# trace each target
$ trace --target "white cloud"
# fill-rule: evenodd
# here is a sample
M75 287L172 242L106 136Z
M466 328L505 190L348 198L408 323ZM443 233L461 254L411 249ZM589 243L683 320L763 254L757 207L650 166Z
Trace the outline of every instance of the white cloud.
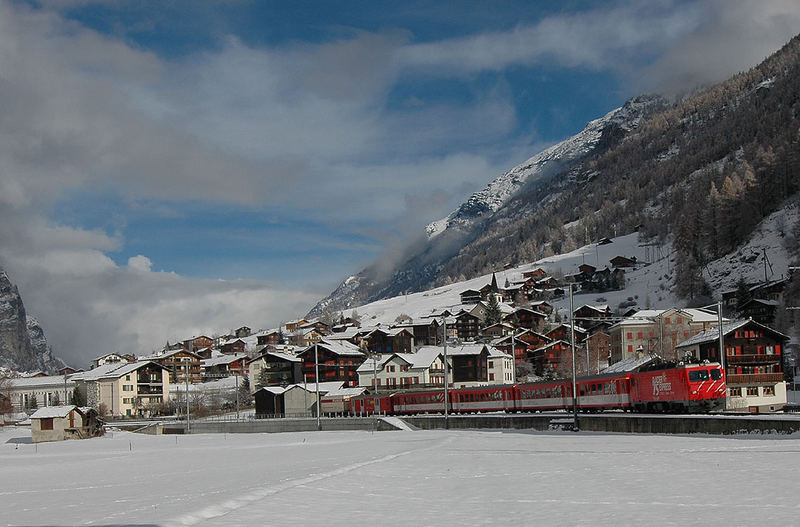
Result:
M137 255L128 259L127 267L133 270L144 272L151 272L152 263L150 259L145 256L141 255Z

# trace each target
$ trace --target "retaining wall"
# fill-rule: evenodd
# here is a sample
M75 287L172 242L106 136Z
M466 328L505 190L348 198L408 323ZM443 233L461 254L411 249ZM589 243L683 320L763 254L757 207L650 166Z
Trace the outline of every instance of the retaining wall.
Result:
M710 416L611 414L596 415L588 414L578 414L578 430L603 432L628 433L688 434L696 433L713 434L747 434L776 433L787 434L800 431L800 417L783 415L777 416L740 416L718 415ZM572 414L542 414L518 415L463 415L449 416L447 426L451 429L517 429L548 430L553 425L558 428L563 428L567 421L572 422ZM402 418L407 422L421 429L440 429L445 427L444 416L416 416Z

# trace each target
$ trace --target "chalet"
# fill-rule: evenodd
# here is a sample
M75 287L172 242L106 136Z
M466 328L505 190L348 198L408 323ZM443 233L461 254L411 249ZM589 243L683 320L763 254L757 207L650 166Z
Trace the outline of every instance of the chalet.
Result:
M481 301L482 299L481 291L472 289L468 289L460 293L460 302L463 304L473 304Z
M619 255L610 259L609 263L615 268L628 268L635 267L637 260L635 256L630 258Z
M443 348L436 346L425 346L415 353L396 353L367 358L358 368L359 386L374 388L377 382L378 390L384 389L413 388L440 386L444 384Z
M439 321L435 319L413 319L410 321L398 324L393 327L408 329L412 332L415 346L435 345L440 343L439 331L440 325Z
M447 356L454 388L485 385L490 384L500 384L513 382L514 376L514 362L512 356L486 344L463 344L447 348Z
M202 382L203 375L201 368L201 356L194 352L183 349L178 350L169 351L154 355L142 357L141 360L148 360L156 363L164 367L170 374L169 383L184 383L188 374L189 382L193 384Z
M585 263L578 266L579 273L585 276L590 276L595 273L596 269L597 268L593 266Z
M344 341L335 341L324 339L318 343L311 345L297 354L302 361L302 371L304 376L310 382L315 381L315 365L319 368L320 381L333 381L344 382L346 386L356 386L358 382L357 368L365 360L366 356L357 346ZM317 354L318 360L314 359Z
M307 324L309 321L303 318L302 319L294 320L286 323L285 326L287 332L293 332L300 328L303 325Z
M538 268L531 271L527 271L522 273L524 278L528 279L539 280L547 276L547 274L542 268Z
M110 353L97 357L91 361L90 368L91 369L108 364L115 363L128 362L132 362L135 360L126 355L117 353Z
M286 386L303 381L302 368L302 360L294 355L264 348L257 357L247 361L250 385L252 390L265 386Z
M750 318L762 324L771 324L774 320L779 304L777 300L766 300L753 298L737 309L741 317L746 318Z
M504 317L504 321L510 323L514 323L520 327L533 330L539 330L544 326L547 316L547 315L532 308L524 307L520 307Z
M405 353L413 351L414 339L413 333L405 328L393 328L389 329L377 328L370 331L364 335L363 339L370 352L377 353L389 353L396 352Z
M152 361L145 360L132 363L110 364L71 376L77 388L85 398L88 405L100 409L113 416L148 416L157 415L160 405L169 400L169 371L163 366Z
M248 357L244 352L237 354L223 354L203 360L201 363L204 381L212 380L217 378L226 377L233 375L244 376L248 375L248 369L247 365Z
M31 424L31 438L33 443L74 439L83 439L102 435L103 431L102 422L98 419L97 412L91 408L82 408L72 405L52 406L39 409L30 416Z
M65 376L80 372L85 370L81 369L76 369L69 366L64 366L58 370L58 374L62 376Z
M238 337L231 340L228 340L220 344L220 351L224 354L242 354L246 352L246 345L245 341Z
M528 361L533 365L536 375L541 376L548 374L559 376L564 376L571 375L571 370L572 360L571 356L572 350L570 343L567 341L559 339L528 352Z
M220 353L220 351L212 348L203 348L195 351L195 354L199 356L201 360L209 359L216 353Z
M585 329L587 329L597 325L597 322L604 319L608 319L612 316L612 312L610 308L607 304L599 305L595 305L585 304L576 309L573 314L574 316L575 323Z
M460 312L455 318L455 326L457 337L458 338L464 341L473 341L479 336L480 320L477 316L467 312Z
M250 336L252 331L250 327L244 326L242 326L234 331L234 334L236 338L243 338L248 337Z
M558 340L571 341L572 337L571 338L572 329L571 325L562 323L550 329L543 334L552 341ZM583 328L577 325L574 326L575 338L576 343L582 342L586 337L588 332Z
M206 348L214 346L214 339L203 335L196 337L183 341L183 349L188 351L193 352L199 349Z
M257 342L257 346L262 346L279 344L283 337L282 332L278 329L272 329L256 334Z
M485 337L494 339L508 335L509 335L515 331L515 329L513 325L507 322L502 322L487 326L481 331L481 335Z
M515 365L527 361L527 352L545 345L552 340L542 335L531 330L523 330L516 333L513 337L510 335L492 340L491 345L507 354L511 354L512 342L513 341Z
M546 301L541 300L535 301L530 303L529 307L534 310L544 314L548 315L552 314L553 310L553 305Z
M782 368L782 357L785 345L789 337L753 320L742 320L723 324L722 333L725 350L726 381L728 388L727 410L739 409L754 412L780 410L786 403L786 385ZM719 332L718 327L695 335L677 345L677 349L682 355L691 356L696 359L720 362Z

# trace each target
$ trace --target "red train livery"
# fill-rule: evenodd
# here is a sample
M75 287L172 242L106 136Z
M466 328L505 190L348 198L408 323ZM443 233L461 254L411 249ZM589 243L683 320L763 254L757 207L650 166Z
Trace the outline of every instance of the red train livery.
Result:
M606 374L578 379L576 383L578 392L577 407L581 411L619 410L645 412L705 412L723 409L726 393L724 374L718 363L678 365L645 371ZM572 381L565 379L540 382L452 389L448 391L448 410L453 413L499 412L518 412L568 410L573 408ZM443 389L399 392L379 397L379 413L395 415L443 412ZM351 412L357 415L374 414L374 395L357 397L351 400Z

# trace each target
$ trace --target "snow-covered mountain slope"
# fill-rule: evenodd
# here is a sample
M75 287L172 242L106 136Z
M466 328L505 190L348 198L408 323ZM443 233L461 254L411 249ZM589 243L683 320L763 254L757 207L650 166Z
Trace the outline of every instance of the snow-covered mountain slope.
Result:
M643 95L629 100L623 106L612 111L600 118L592 121L579 133L542 151L494 180L483 189L475 193L463 204L446 217L429 224L425 230L430 239L449 229L468 229L477 219L496 212L524 187L529 184L553 174L567 164L588 155L597 147L603 136L613 130L628 132L637 127L643 118L666 105L666 101L657 96Z
M642 265L626 272L624 289L599 293L575 294L573 300L576 308L586 304L607 304L614 310L624 311L631 307L654 309L685 306L686 301L678 298L674 291L675 253L669 243L648 249L639 239L637 233L614 238L611 244L600 245L593 243L567 253L550 257L495 273L499 285L521 279L524 272L540 268L552 275L567 275L577 273L579 266L585 263L600 269L610 265L608 261L618 255L636 258ZM748 243L734 252L709 264L705 277L719 297L722 291L734 290L740 277L749 282L777 279L788 276L789 259L784 242L790 227L800 221L800 204L794 201L767 218L760 224ZM444 309L460 305L460 293L468 289L479 289L491 282L492 274L487 274L476 278L421 292L380 300L354 308L364 325L391 325L402 314L416 319L440 312ZM569 314L569 298L565 297L551 301L563 317ZM769 261L766 265L766 276L764 254Z

